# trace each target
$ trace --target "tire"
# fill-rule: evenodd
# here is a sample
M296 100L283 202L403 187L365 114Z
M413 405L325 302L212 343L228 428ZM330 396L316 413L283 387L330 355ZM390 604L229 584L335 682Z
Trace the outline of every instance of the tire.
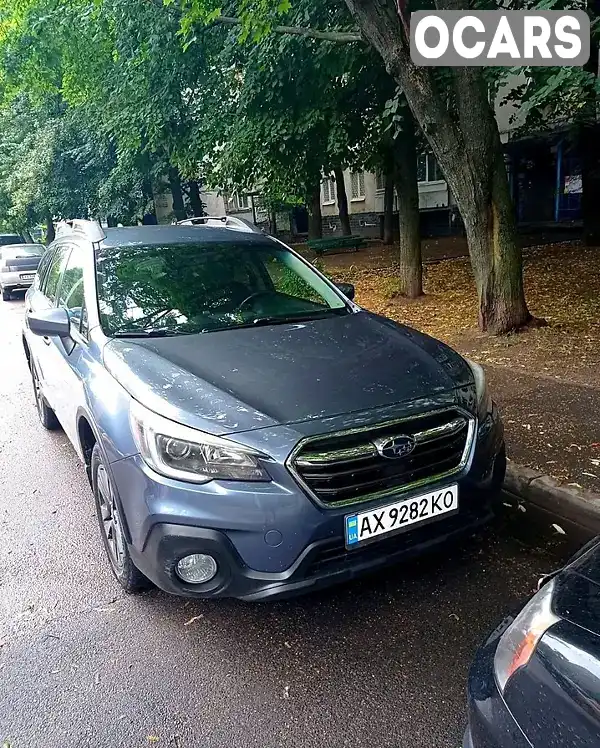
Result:
M60 429L60 424L55 414L46 401L42 393L38 374L34 362L31 360L30 365L36 407L41 424L46 430L53 431Z
M137 568L133 563L128 547L120 508L116 499L111 479L100 449L96 443L92 452L90 469L92 487L102 541L112 573L126 593L133 594L143 591L150 586L150 582Z
M3 289L2 290L2 297L3 301L10 301L12 297L10 291Z

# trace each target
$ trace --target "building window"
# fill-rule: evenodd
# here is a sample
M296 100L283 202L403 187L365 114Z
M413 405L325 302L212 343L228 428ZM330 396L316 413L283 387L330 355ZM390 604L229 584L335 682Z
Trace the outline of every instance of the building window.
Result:
M234 212L248 210L250 209L250 202L248 194L235 194L231 200L232 208Z
M378 170L376 173L376 188L377 192L384 192L386 187L386 174L382 171Z
M323 204L331 204L335 202L335 183L330 177L326 177L323 181L322 184Z
M431 182L444 180L444 178L440 168L433 154L422 154L418 156L417 167L417 176L418 182Z
M364 171L351 172L351 200L356 201L365 200L365 180Z

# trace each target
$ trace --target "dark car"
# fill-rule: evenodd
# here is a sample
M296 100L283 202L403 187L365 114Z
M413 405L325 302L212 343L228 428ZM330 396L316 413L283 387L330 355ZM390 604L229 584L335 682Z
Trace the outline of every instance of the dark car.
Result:
M351 301L355 289L345 285L344 293L303 258L277 240L233 224L102 229L96 224L77 220L61 231L41 263L36 280L26 299L25 346L41 421L49 429L61 424L88 468L106 551L116 577L127 591L137 589L148 578L170 593L203 596L231 596L252 600L286 595L346 580L470 533L489 520L505 468L503 428L486 386L483 370L436 340L362 309Z
M500 624L477 654L469 679L469 724L463 748L598 748L600 744L600 537L587 546L560 572L545 581L540 590L515 617L509 617Z

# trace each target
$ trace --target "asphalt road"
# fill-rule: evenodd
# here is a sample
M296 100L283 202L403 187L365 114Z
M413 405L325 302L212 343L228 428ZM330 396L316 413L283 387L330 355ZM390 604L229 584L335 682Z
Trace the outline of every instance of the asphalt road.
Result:
M46 433L38 423L20 339L23 303L0 303L0 744L11 748L136 747L149 746L181 748L363 747L458 748L465 725L464 692L468 664L479 641L511 605L532 590L539 575L553 563L540 553L524 549L497 531L453 551L350 585L285 603L252 605L232 601L188 602L154 591L140 597L125 597L111 576L101 548L89 487L83 470L63 433Z

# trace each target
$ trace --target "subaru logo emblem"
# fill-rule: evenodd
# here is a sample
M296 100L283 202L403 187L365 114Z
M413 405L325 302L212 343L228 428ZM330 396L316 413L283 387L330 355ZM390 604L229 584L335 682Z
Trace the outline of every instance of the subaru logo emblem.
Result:
M413 437L406 435L402 435L394 437L386 437L379 439L374 442L376 449L381 456L388 459L399 459L407 456L411 454L415 448L416 443Z

